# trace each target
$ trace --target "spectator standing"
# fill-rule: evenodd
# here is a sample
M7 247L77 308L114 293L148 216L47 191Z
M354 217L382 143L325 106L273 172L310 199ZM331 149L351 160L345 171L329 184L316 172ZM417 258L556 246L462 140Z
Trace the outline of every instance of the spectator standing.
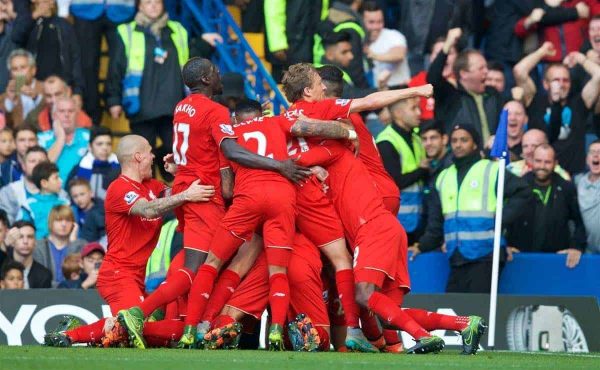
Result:
M522 140L525 133L525 129L528 119L524 105L520 102L515 100L511 100L504 105L504 109L508 110L507 135L507 139L510 156L510 163L517 161L521 158L522 152ZM491 135L486 144L486 150L490 150L495 139L495 135Z
M487 73L487 61L480 52L472 49L465 50L459 53L454 63L454 74L457 79L457 85L453 86L449 81L444 78L442 73L450 50L456 43L462 34L461 29L455 28L449 31L442 49L431 65L426 80L434 86L435 106L435 117L445 123L445 131L449 132L454 124L466 124L474 127L485 144L496 128L503 103L503 98L496 89L484 86Z
M20 179L23 173L25 158L28 149L38 144L37 139L37 132L35 128L25 124L16 127L14 131L14 140L16 149L13 155L0 165L0 188L12 182Z
M70 12L74 19L74 27L81 54L85 56L81 61L81 65L85 91L83 103L84 110L91 116L93 122L99 123L102 116L98 86L99 66L102 35L106 37L110 56L116 46L118 37L116 31L117 25L131 20L135 13L135 0L70 0Z
M330 34L344 31L350 35L350 42L352 46L352 50L353 58L348 66L347 71L355 86L362 88L369 88L369 83L366 77L364 63L364 55L363 51L366 38L366 33L364 29L360 15L357 13L363 0L338 0L333 2L326 19L319 24L318 29L319 37L324 38L329 37ZM320 62L320 54L314 54L315 62Z
M36 70L36 62L34 57L29 51L22 49L15 49L8 56L7 63L10 73L10 79L7 85L6 90L0 97L0 109L5 112L7 125L14 127L21 124L25 118L42 100L42 82L35 79Z
M16 17L16 13L14 12L12 0L8 0L0 3L0 92L2 92L6 89L9 77L9 71L7 67L7 57L16 47L12 41L11 36L13 24L12 23Z
M465 39L468 37L472 29L472 5L470 0L405 0L400 3L400 13L399 30L406 37L408 44L410 70L414 74L426 69L427 52L432 49L432 46L438 38L443 37L451 28L460 28L464 30Z
M40 131L47 131L52 129L53 123L52 113L54 109L54 104L59 97L68 97L72 96L72 91L65 81L57 76L54 75L47 77L43 84L43 93L44 99L37 107L28 114L25 120L27 123L38 126ZM79 106L77 109L77 114L75 119L77 127L88 128L92 126L92 120Z
M84 89L81 65L81 52L74 28L66 19L56 15L56 0L37 0L32 2L32 12L24 12L17 15L12 32L12 38L15 44L30 51L35 57L37 67L35 77L41 81L52 75L59 75L73 88L78 107L81 107Z
M90 132L88 129L76 127L76 121L77 107L75 101L69 97L64 96L57 99L53 110L53 130L43 132L38 134L39 144L47 150L49 159L57 164L62 182L66 185L67 178L70 173L87 151L89 146Z
M313 62L313 49L315 44L314 36L319 22L327 16L329 2L321 0L264 0L264 7L265 34L266 40L267 60L272 63L274 79L280 81L284 70L291 65L302 62ZM321 57L319 54L314 61L319 62Z
M488 72L485 81L485 85L496 89L499 93L503 94L505 90L506 84L506 79L504 73L504 69L502 65L498 62L494 61L490 61L488 64Z
M587 173L578 175L575 179L575 183L577 188L577 194L580 210L587 234L587 252L590 253L600 254L600 140L596 140L589 147L586 160L589 170Z
M452 152L448 146L448 135L444 133L442 123L438 121L426 121L421 124L419 128L419 133L429 164L428 189L430 189L434 186L434 182L440 172L452 164Z
M171 174L165 173L162 159L166 154L171 152L173 132L173 113L176 103L184 98L184 87L181 75L181 70L189 55L187 32L180 23L170 20L164 9L162 0L140 0L137 14L134 21L120 25L117 29L119 37L115 51L111 58L106 85L107 105L113 118L118 118L123 110L130 121L131 133L145 137L153 148L163 178L171 178ZM162 147L157 148L156 137L162 140Z
M48 236L37 240L34 255L34 259L51 271L53 277L52 286L55 287L65 279L62 273L62 265L64 260L68 255L81 252L86 241L77 238L78 231L78 227L75 221L73 213L71 209L68 205L59 205L52 208L47 219L47 225L49 232Z
M120 172L120 167L116 156L112 151L112 133L110 129L101 126L99 127L94 127L91 131L89 150L81 159L78 165L73 168L68 177L68 184L73 179L82 179L87 181L91 187L93 197L104 200L106 196L106 190L112 181L116 179Z
M62 182L58 174L58 168L54 163L48 162L42 162L35 166L32 175L32 181L39 190L39 192L28 196L26 201L28 207L22 207L20 218L29 221L33 222L36 227L36 239L40 239L46 237L49 231L48 226L48 217L54 207L58 205L69 205L68 201L61 198L60 193L62 189Z
M374 78L378 86L395 86L406 85L409 81L411 76L407 56L407 42L405 37L399 31L390 29L384 27L384 17L383 10L373 1L368 1L363 4L362 10L364 27L367 32L367 36L365 46L367 58L373 61L373 70Z
M549 141L556 151L558 162L572 175L583 172L585 165L585 122L600 93L600 66L587 58L579 52L573 52L566 57L565 63L572 67L576 64L580 64L591 77L580 92L571 92L571 80L568 67L562 64L549 64L544 74L543 88L540 92L529 75L532 69L546 56L554 55L556 51L552 43L546 41L539 49L522 59L514 68L514 74L516 82L524 91L524 100L529 118L528 128L536 128L545 131Z
M545 252L567 254L567 267L572 268L578 264L582 252L586 245L585 230L579 209L575 186L570 182L563 179L553 171L556 164L554 149L549 144L542 144L534 150L533 171L523 177L530 186L533 196L525 206L524 211L507 230L507 242L512 253L517 252Z
M17 290L24 289L24 273L25 267L20 263L15 261L11 261L1 266L0 281L0 290Z
M41 264L34 260L33 255L36 246L35 233L35 227L32 223L25 221L18 221L13 224L9 234L10 241L6 243L11 246L7 249L8 259L21 263L25 267L24 274L24 289L47 288L51 288L52 278L52 273Z
M453 164L439 174L432 190L428 207L428 217L425 233L420 239L416 247L423 252L440 248L444 243L450 263L450 275L446 292L488 293L491 285L492 258L494 233L498 163L480 157L481 139L475 127L464 125L456 125L449 136L454 157ZM505 179L504 194L503 225L509 225L520 215L530 196L526 182L507 172Z
M426 153L418 133L414 131L419 127L421 111L419 105L420 101L418 97L399 101L389 107L393 123L389 125L377 136L376 143L386 170L394 180L400 190L401 206L398 214L398 218L408 234L410 244L417 238L420 230L423 204L423 186L428 175L429 161L426 157Z

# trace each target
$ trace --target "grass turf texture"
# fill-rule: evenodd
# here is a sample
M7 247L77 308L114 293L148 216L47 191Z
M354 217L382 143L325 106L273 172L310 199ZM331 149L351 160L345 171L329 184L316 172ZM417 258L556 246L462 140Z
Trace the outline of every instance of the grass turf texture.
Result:
M600 354L569 354L493 352L489 351L481 352L475 356L461 356L456 350L448 350L436 355L359 354L351 353L302 353L290 352L276 353L264 351L215 351L158 349L140 350L130 349L70 348L47 348L39 346L9 347L0 345L0 369L13 370L20 369L81 369L90 370L131 369L142 370L165 369L252 369L267 370L292 369L296 370L311 369L397 369L401 368L414 369L428 368L433 369L455 368L464 369L480 368L491 369L597 369L600 362Z

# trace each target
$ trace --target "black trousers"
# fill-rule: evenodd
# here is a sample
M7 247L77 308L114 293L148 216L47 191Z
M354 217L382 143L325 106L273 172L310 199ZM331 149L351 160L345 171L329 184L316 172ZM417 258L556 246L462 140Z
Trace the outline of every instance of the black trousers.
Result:
M173 126L173 116L162 116L153 119L131 123L130 124L131 133L144 137L149 143L152 146L155 157L155 164L157 165L162 177L168 181L172 181L173 177L163 169L163 156L172 152ZM157 141L159 136L163 144L157 148Z
M84 109L92 119L95 124L99 125L102 117L102 110L100 106L100 97L98 85L99 81L99 72L102 34L105 34L108 44L109 50L115 47L118 36L116 30L117 25L113 24L104 14L101 18L91 21L78 18L75 17L74 27L78 38L82 56L81 60L84 83L84 88L83 103Z
M491 288L492 268L492 260L488 261L475 261L459 266L452 266L446 290L446 292L453 293L489 293ZM502 261L500 264L500 273L504 264Z

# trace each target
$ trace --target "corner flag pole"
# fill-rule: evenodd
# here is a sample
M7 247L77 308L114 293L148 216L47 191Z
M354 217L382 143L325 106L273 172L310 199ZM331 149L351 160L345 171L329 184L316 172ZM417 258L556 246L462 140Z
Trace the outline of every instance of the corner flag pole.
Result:
M502 227L502 221L504 190L504 182L506 166L506 159L502 157L499 161L499 168L497 190L497 195L495 219L494 239L493 252L493 261L491 285L490 296L489 324L488 341L488 347L493 350L495 343L496 316L497 310L497 302L498 282L499 270L500 248L500 242Z
M491 280L490 299L489 320L488 343L489 349L494 349L495 341L497 305L498 289L500 246L502 227L502 222L505 174L508 155L507 131L508 109L503 109L500 118L493 145L490 154L493 157L499 158L499 170L497 182L494 237L492 275Z

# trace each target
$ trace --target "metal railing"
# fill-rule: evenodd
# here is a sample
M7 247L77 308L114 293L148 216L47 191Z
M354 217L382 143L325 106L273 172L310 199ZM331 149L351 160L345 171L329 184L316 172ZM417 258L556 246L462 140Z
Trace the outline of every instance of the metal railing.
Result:
M189 11L193 17L200 25L204 32L219 33L223 39L223 43L216 43L217 54L212 58L219 68L221 73L228 72L234 72L242 74L245 80L244 89L247 96L264 103L268 100L272 105L273 113L279 114L282 109L287 109L288 104L271 75L266 69L259 58L245 38L243 33L221 0L182 0L182 12ZM235 38L231 35L230 30L234 32ZM249 56L251 63L247 62Z

